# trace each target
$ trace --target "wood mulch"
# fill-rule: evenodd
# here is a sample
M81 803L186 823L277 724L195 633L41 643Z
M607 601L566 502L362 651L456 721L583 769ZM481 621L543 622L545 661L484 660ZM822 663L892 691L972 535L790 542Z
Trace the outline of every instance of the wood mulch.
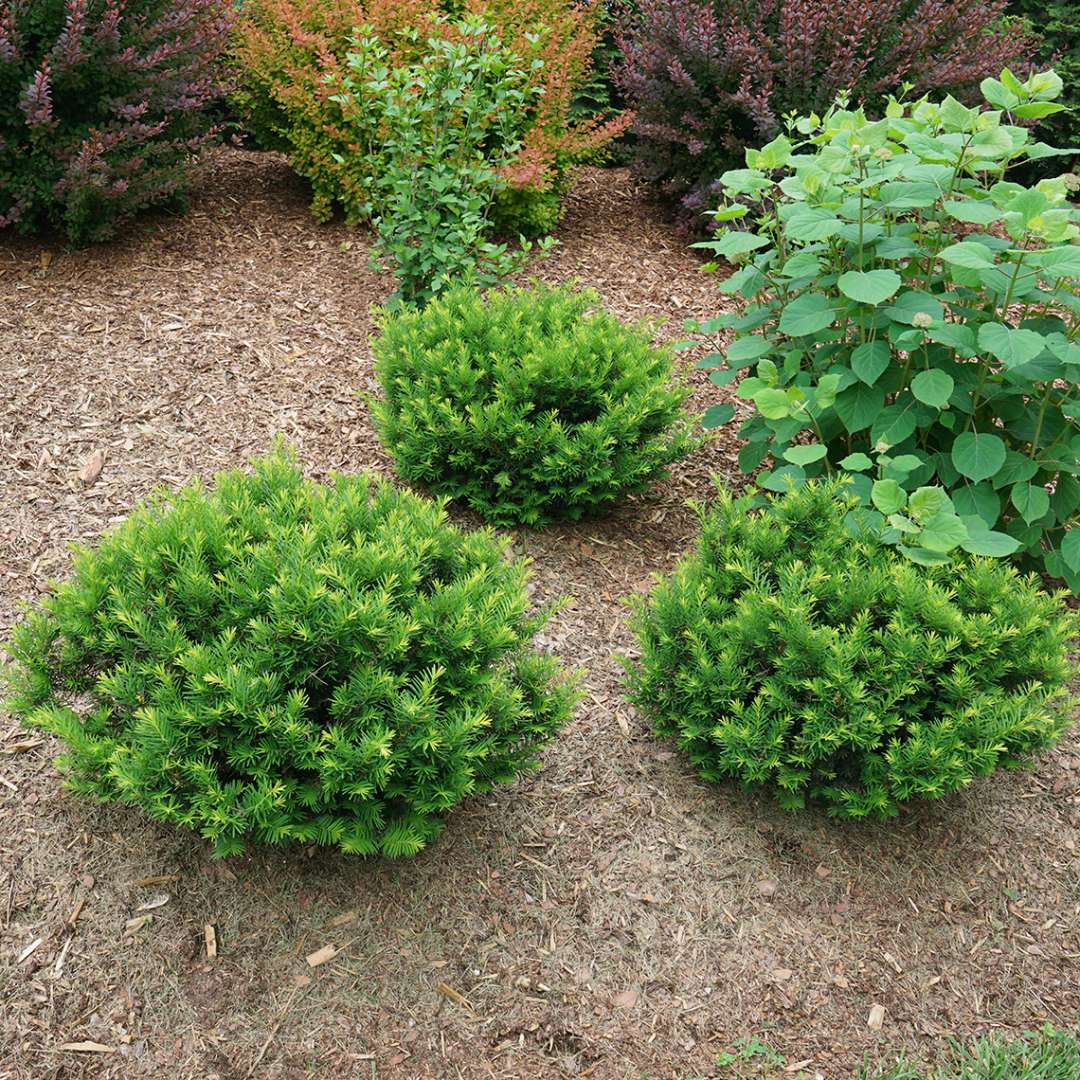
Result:
M732 441L714 440L662 486L600 521L515 535L515 548L534 559L536 598L571 597L544 642L585 675L586 701L537 774L458 809L437 844L410 862L364 861L321 850L265 851L215 862L197 837L157 828L132 809L91 805L64 795L51 762L57 749L0 714L0 1078L101 1077L658 1077L721 1076L715 1055L751 1034L771 1044L798 1075L846 1078L862 1059L933 1054L945 1038L1074 1021L1080 1011L1080 742L1072 734L1032 770L1007 774L884 825L837 824L813 813L788 817L766 798L700 782L670 746L654 741L621 696L615 652L632 650L622 597L645 588L691 544L695 521L684 500L709 497L713 475L738 483ZM389 279L367 268L363 234L311 221L304 192L278 157L225 148L215 154L188 217L148 219L117 244L76 253L8 238L0 256L0 636L66 565L68 542L93 539L153 489L242 464L284 434L316 477L332 469L390 471L356 391L371 391L371 307L389 295ZM721 308L713 282L622 170L584 172L573 193L556 255L532 269L539 278L591 284L618 316L666 318L662 336ZM697 372L695 407L720 394Z

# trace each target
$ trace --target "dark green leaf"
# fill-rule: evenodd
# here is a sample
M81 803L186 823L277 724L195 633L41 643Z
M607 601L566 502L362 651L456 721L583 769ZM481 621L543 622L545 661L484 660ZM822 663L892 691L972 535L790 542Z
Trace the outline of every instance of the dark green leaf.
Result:
M826 296L816 293L803 293L784 307L781 314L779 324L780 332L795 337L813 334L832 325L836 319L836 313Z
M707 429L713 429L727 424L735 416L735 410L732 404L726 402L711 406L706 411L701 420L702 426Z
M1007 367L1014 367L1027 363L1040 355L1046 346L1044 336L1031 330L1010 328L999 322L988 322L981 326L978 333L978 343L981 349L990 353L998 359Z
M863 383L857 383L839 394L834 403L835 411L848 432L853 433L860 431L870 426L882 411L885 397L884 390L879 387L868 386Z
M992 526L1000 518L1001 502L993 487L988 483L984 482L974 485L966 485L953 491L952 496L957 512L963 517L970 516L977 516L988 526Z
M840 291L850 299L860 303L876 306L893 296L901 286L901 278L895 271L883 269L866 271L851 270L841 274L836 284Z
M882 409L872 426L870 438L872 446L887 448L900 445L908 439L916 429L918 420L914 398L904 401L897 401Z
M951 459L958 472L974 481L980 481L992 477L1004 465L1006 454L1006 446L1000 437L991 434L964 432L953 441Z
M1075 573L1080 573L1080 527L1074 527L1065 534L1060 547L1061 556L1067 566Z
M1013 486L1010 495L1010 500L1026 523L1031 524L1045 516L1050 508L1050 499L1049 494L1043 486L1024 482Z
M854 349L851 355L851 368L859 379L867 385L873 385L889 366L892 354L888 341L876 340L861 344Z
M935 408L941 409L947 404L954 388L954 382L951 376L937 368L919 372L912 381L911 386L912 393L916 399Z
M915 290L907 290L899 294L894 304L884 310L889 317L898 322L912 326L916 314L928 314L933 320L938 321L942 320L944 315L944 307L937 298L929 294Z

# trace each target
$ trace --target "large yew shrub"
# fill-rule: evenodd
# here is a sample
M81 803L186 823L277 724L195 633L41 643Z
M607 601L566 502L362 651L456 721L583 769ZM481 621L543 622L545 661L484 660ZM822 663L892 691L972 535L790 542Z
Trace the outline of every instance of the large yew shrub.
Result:
M672 737L706 780L732 778L751 786L768 786L788 809L814 802L843 817L890 816L906 800L944 796L1001 766L1017 765L1056 740L1070 723L1069 683L1074 674L1067 650L1078 623L1060 600L1004 562L965 556L946 565L921 567L866 533L852 533L848 515L855 504L836 483L814 483L784 495L734 498L722 490L712 508L698 507L702 533L695 550L634 609L641 660L628 665L629 697L663 735Z
M140 209L184 199L194 158L207 141L214 121L207 108L227 90L223 60L234 18L232 0L14 0L0 6L0 224L28 233L44 228L60 229L74 244L105 239Z
M350 853L411 855L438 834L442 815L458 802L537 765L539 750L568 718L575 695L555 660L536 654L530 644L546 615L530 611L524 564L506 558L506 544L486 532L465 532L449 525L440 506L366 477L336 477L327 487L305 480L292 459L280 453L256 463L253 473L223 473L212 491L196 485L145 504L94 547L77 551L72 579L58 586L13 632L9 708L30 725L58 735L67 746L61 761L74 792L139 805L156 819L200 832L221 856L243 849L245 842L330 844Z

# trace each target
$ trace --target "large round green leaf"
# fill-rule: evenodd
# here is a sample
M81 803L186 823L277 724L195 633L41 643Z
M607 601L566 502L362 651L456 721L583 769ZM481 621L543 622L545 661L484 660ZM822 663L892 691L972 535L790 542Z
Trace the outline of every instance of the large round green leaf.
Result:
M1013 554L1019 547L1019 541L1006 533L989 529L984 520L976 515L963 515L961 519L968 531L968 536L960 545L964 550L972 554L998 558Z
M1046 346L1045 340L1041 334L1031 330L1010 328L1001 323L989 322L979 327L978 342L981 349L990 353L1009 368L1019 366L1032 360L1041 354Z
M863 430L873 424L884 407L885 394L883 389L866 385L861 381L849 387L838 395L834 403L835 410L848 432L853 433Z
M968 539L968 530L958 516L947 511L941 511L928 520L919 536L919 543L922 547L932 551L943 553L951 551Z
M878 269L869 271L847 271L839 277L837 284L840 291L849 298L858 302L871 305L877 305L893 296L901 286L901 276L894 271L886 269Z
M973 241L962 241L951 245L945 248L940 252L938 257L949 264L969 269L988 269L995 265L993 254L986 245Z
M860 452L856 452L851 454L840 460L839 466L847 471L860 472L872 468L873 464L872 460L865 454ZM1080 537L1080 531L1076 534Z
M918 422L918 406L913 398L902 399L893 402L881 410L871 427L870 440L873 446L891 447L900 445L915 432Z
M717 428L726 424L734 417L735 412L734 407L729 403L725 402L714 405L707 409L701 420L702 427L709 429Z
M1075 572L1080 573L1080 528L1072 528L1065 535L1061 544L1061 556L1067 566Z
M770 243L769 239L753 233L731 229L725 232L719 239L706 242L699 246L707 246L716 254L726 258L737 257L766 246Z
M827 297L821 294L808 292L800 295L784 307L779 322L779 329L781 333L796 337L813 334L833 324L836 319L836 314Z
M895 514L905 506L907 501L906 494L894 480L877 480L873 484L871 497L874 505L881 513L886 515Z
M727 360L729 364L737 366L745 365L767 354L774 349L773 343L759 335L747 334L736 339L727 351Z
M936 369L930 369L919 372L912 381L911 388L914 397L923 403L939 409L944 407L948 402L955 386L953 378L943 371Z
M956 469L964 476L976 482L987 479L995 475L1005 462L1006 446L1001 438L993 434L964 432L954 440L951 451L951 460Z
M978 201L974 199L946 200L942 205L946 214L953 219L969 223L986 225L998 220L1004 216L1004 211L998 208L988 201Z
M866 342L856 347L851 354L851 367L857 377L865 384L872 385L876 382L888 367L891 359L892 352L888 342L880 339L870 342Z
M1010 500L1026 523L1031 524L1044 516L1050 508L1049 494L1042 485L1025 482L1014 484L1010 494Z
M909 325L914 325L914 320L917 315L929 315L933 321L942 321L944 314L944 307L937 298L929 294L916 290L907 290L898 296L894 304L885 310L889 317L895 321Z
M952 498L958 513L963 517L976 516L986 523L988 528L998 521L1001 509L1001 500L989 482L976 485L968 485L955 489L952 493Z
M805 466L820 460L826 456L827 450L823 444L817 443L792 445L784 452L783 457L788 461L796 465Z
M756 392L753 396L754 403L763 416L769 419L782 419L788 416L790 412L790 401L787 394L783 390L775 388L768 388Z
M792 488L799 488L805 484L806 478L804 470L799 466L792 464L788 464L757 476L757 482L760 487L777 492L785 492Z

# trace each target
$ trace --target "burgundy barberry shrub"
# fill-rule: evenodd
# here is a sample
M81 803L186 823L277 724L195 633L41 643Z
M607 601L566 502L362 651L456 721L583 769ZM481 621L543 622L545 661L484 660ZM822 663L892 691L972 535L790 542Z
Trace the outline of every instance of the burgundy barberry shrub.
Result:
M11 226L27 233L50 227L63 231L73 244L109 238L120 223L145 207L184 199L194 157L208 139L213 123L206 108L226 90L224 56L234 18L232 0L0 0L0 228Z
M1003 21L1006 0L861 0L855 4L818 0L640 0L622 16L616 37L622 55L613 72L615 83L635 112L636 162L641 173L679 203L681 216L687 224L702 230L713 183L725 169L742 163L745 149L766 143L782 129L787 114L824 111L843 90L870 104L909 85L915 94L950 92L961 98L976 96L981 78L997 75L1004 66L1022 69L1035 44L1017 24Z

